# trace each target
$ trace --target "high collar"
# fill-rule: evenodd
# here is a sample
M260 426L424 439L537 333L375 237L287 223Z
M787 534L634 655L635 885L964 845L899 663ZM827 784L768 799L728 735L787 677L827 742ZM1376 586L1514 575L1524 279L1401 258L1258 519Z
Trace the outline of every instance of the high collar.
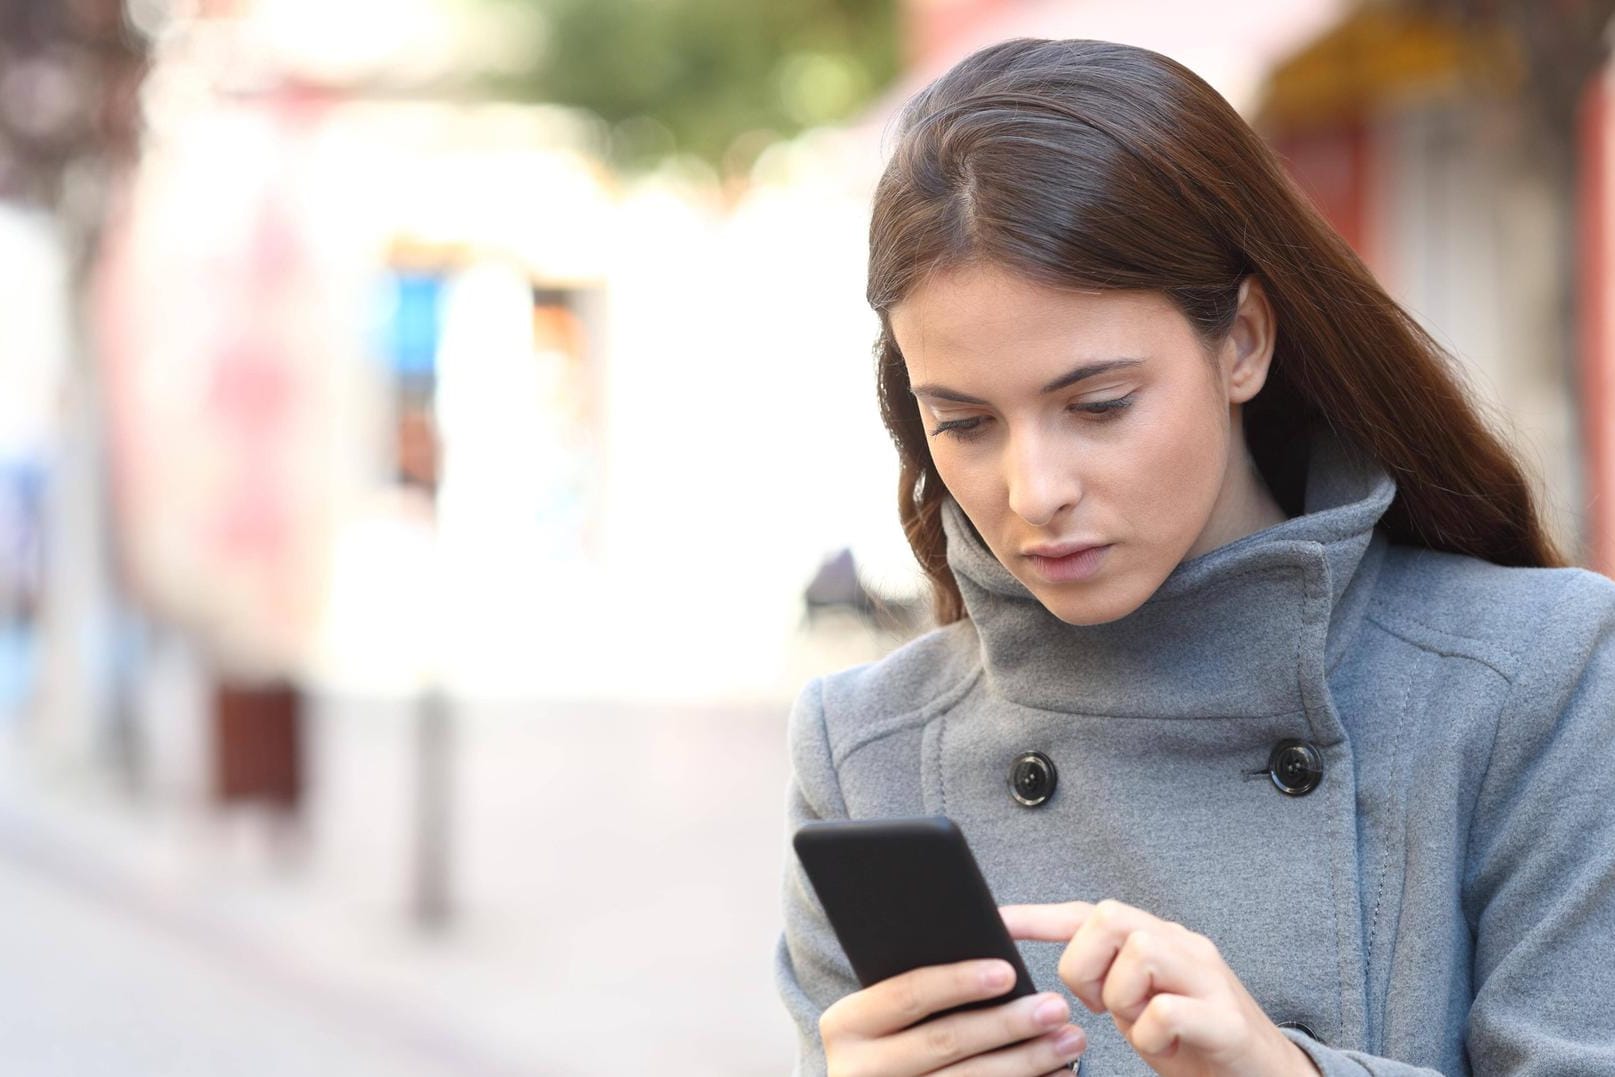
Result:
M948 559L981 642L988 684L998 694L1027 706L1092 715L1167 717L1276 715L1328 707L1324 682L1354 634L1384 551L1385 538L1374 528L1396 495L1395 483L1382 469L1325 434L1313 438L1302 514L1181 563L1140 608L1118 620L1094 626L1072 626L1056 618L988 550L951 497L942 507Z

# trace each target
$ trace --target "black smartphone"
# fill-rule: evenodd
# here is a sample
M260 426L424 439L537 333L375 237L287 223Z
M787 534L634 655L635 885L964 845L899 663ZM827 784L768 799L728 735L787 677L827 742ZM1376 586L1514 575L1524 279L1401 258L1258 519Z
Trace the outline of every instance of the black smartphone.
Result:
M865 987L917 967L999 957L1015 969L1015 984L1002 996L956 1007L928 1018L997 1004L1036 992L961 830L946 816L812 822L798 829L792 844L860 983Z

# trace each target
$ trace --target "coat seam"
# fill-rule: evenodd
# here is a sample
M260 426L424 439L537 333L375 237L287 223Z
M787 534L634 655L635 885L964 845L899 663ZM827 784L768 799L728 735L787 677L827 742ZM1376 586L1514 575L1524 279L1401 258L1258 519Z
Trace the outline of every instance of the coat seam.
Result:
M827 714L825 698L825 689L824 678L815 678L818 700L819 726L824 738L827 754L831 754L830 776L833 783L833 792L842 817L846 817L849 813L847 809L845 794L842 784L839 766L834 760L833 753L829 753L829 725L826 719Z
M1340 862L1338 851L1344 839L1344 832L1339 804L1337 798L1331 801L1330 815L1334 832L1331 844L1336 850L1334 869L1328 873L1332 907L1336 930L1337 971L1341 974L1344 989L1347 956L1345 933L1341 915L1340 877L1347 867ZM1317 717L1307 695L1302 660L1304 632L1296 632L1296 647L1293 661L1297 679L1297 690L1306 716L1315 736L1319 730ZM1348 1042L1345 1018L1344 990L1336 994L1336 1016L1335 1025L1340 1042ZM1304 575L1302 624L1307 625L1306 605L1323 598L1311 594L1313 579ZM1364 1002L1366 1006L1366 954L1364 960ZM1325 674L1323 689L1327 693L1327 678ZM1357 866L1355 862L1351 866L1354 875ZM1354 880L1351 887L1355 890L1357 884Z
M1467 924L1473 932L1478 925L1470 920L1467 896L1470 886L1470 873L1475 861L1476 822L1480 816L1485 803L1490 774L1496 759L1496 751L1502 728L1505 724L1505 717L1514 713L1516 700L1521 688L1520 682L1510 679L1509 688L1496 712L1485 766L1481 772L1464 847L1463 875L1460 881L1460 904ZM1555 601L1562 595L1565 588L1561 587L1555 597ZM1556 601L1549 608L1556 606Z
M1365 612L1365 618L1389 634L1416 648L1443 657L1465 658L1487 667L1512 686L1516 676L1490 657L1453 646L1439 646L1436 641L1418 638L1410 632L1408 625L1450 640L1474 644L1489 650L1502 650L1518 667L1519 653L1499 644L1450 632L1391 609L1383 603L1376 603L1374 607ZM1390 622L1394 621L1405 622L1404 626Z
M1460 906L1467 925L1472 932L1477 929L1478 924L1470 918L1468 897L1471 881L1470 876L1474 861L1474 849L1477 828L1475 824L1484 804L1490 772L1496 759L1496 750L1505 715L1511 713L1516 688L1512 684L1495 716L1485 765L1476 786L1475 802L1464 843L1463 871L1460 880Z
M1230 714L1232 713L1178 715L1162 715L1135 713L1076 711L1025 703L1011 696L1001 695L1004 700L1017 706L1036 713L1099 720L1196 722L1207 721L1261 720L1283 718L1309 714L1304 701L1298 701L1297 705L1273 712Z
M1491 671L1503 681L1506 689L1494 715L1485 765L1482 769L1476 787L1476 814L1485 795L1486 785L1496 754L1496 749L1505 714L1509 712L1519 688L1518 680L1494 662L1468 651L1437 646L1431 641L1416 638L1403 629L1382 619L1381 615L1395 618L1449 639L1470 642L1481 642L1451 633L1395 612L1380 604L1377 609L1364 614L1369 620L1392 637L1425 653L1439 657L1465 659ZM1473 862L1475 837L1474 817L1472 815L1464 844L1463 876L1460 880L1460 893L1467 891L1470 866ZM1461 903L1466 924L1472 932L1476 925L1470 919L1466 901ZM1499 648L1505 650L1519 665L1519 654L1505 648Z
M832 756L830 764L830 775L835 781L835 798L841 807L841 814L846 815L846 790L841 789L841 768L836 766ZM830 724L823 719L827 713L824 702L824 678L819 677L819 721L824 729L824 737L825 749L830 745Z
M916 726L923 726L938 714L946 712L967 694L981 676L982 668L978 663L959 680L922 705L885 720L850 740L845 747L832 753L833 765L839 769L855 753L867 746Z
M1389 836L1396 831L1391 825L1396 820L1388 820L1381 858L1379 877L1372 909L1365 962L1365 977L1370 963L1374 958L1374 944L1377 937L1386 886L1393 843ZM1410 678L1403 682L1399 712L1400 719L1391 752L1392 788L1400 788L1399 769L1408 728L1407 713L1412 687ZM1373 1026L1378 1034L1377 1041L1369 1044L1369 1049L1377 1052L1383 1044L1384 1030L1380 1018L1384 1000L1375 998L1364 1001L1376 1011ZM1393 938L1390 943L1391 950L1385 963L1388 977L1397 940ZM1406 819L1406 801L1402 799L1397 804L1399 817ZM1407 843L1405 839L1402 846L1405 855ZM1405 838L1405 822L1403 828Z
M1307 694L1305 673L1302 667L1302 654L1305 631L1296 631L1295 636L1295 647L1291 663L1295 677L1296 697L1315 737L1317 728ZM1311 600L1309 585L1311 581L1303 575L1303 591L1299 621L1304 630L1308 623L1307 608Z

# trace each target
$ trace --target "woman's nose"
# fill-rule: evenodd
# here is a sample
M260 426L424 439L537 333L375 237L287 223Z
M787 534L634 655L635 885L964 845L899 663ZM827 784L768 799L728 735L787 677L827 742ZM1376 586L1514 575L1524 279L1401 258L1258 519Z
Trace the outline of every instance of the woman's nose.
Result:
M1009 503L1012 510L1033 527L1046 527L1063 511L1075 505L1081 496L1081 483L1071 462L1063 458L1049 439L1031 435L1024 435L1012 440L1007 450L1006 473Z

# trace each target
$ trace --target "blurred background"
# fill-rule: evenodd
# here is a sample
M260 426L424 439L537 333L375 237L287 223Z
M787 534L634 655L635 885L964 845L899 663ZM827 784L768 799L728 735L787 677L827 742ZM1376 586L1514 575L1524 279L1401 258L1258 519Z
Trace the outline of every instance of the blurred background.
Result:
M792 1039L769 978L784 850L785 712L806 678L884 654L926 627L925 594L894 518L895 461L875 408L863 261L868 205L895 109L964 53L1014 35L1109 38L1165 51L1209 79L1273 142L1297 178L1397 297L1454 352L1535 471L1559 538L1583 565L1615 570L1615 328L1607 284L1615 248L1608 26L1615 1L1257 0L1236 4L1119 0L0 0L0 1068L18 1074L776 1074L788 1071Z

